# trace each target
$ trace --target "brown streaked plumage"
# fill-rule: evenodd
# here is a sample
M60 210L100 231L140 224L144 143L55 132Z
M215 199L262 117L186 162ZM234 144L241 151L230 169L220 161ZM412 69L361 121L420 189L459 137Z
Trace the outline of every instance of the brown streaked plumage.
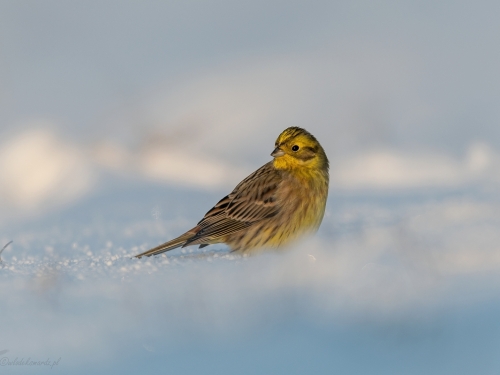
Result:
M136 256L137 257L156 255L180 247L195 245L206 246L210 244L225 243L234 251L251 252L261 248L278 248L306 233L315 231L319 228L324 214L328 191L328 159L323 149L315 137L300 127L291 127L282 132L276 141L273 153L274 160L267 163L239 183L231 193L219 201L203 218L196 226L182 235L174 239Z

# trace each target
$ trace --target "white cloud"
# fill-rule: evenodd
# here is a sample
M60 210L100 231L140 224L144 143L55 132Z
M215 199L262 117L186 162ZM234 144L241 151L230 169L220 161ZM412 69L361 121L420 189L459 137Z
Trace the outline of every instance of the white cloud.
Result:
M245 176L243 172L237 168L212 158L192 155L186 152L181 152L176 150L162 149L150 149L143 153L139 161L139 170L147 178L159 180L176 185L191 186L209 189L219 187L226 187L232 183L237 183L237 179Z
M113 171L117 171L125 174L131 178L160 181L172 185L192 187L202 189L227 188L236 183L245 176L245 170L232 165L214 157L207 156L195 151L191 151L191 147L183 147L170 138L159 137L153 142L145 142L139 149L127 148L118 144L110 142L102 142L99 146L94 148L92 154L93 160L99 165Z
M438 150L432 151L414 148L412 152L383 146L388 123L398 123L409 129L427 121L435 109L416 95L419 80L411 59L406 55L392 51L389 56L371 48L352 65L353 52L347 48L342 48L344 55L334 53L306 58L275 56L253 61L239 61L185 78L177 85L151 95L144 104L147 120L141 122L155 125L141 130L144 138L166 138L168 142L143 145L139 170L150 178L202 187L227 186L243 177L238 166L243 165L248 172L260 166L252 162L252 168L247 168L251 160L267 160L275 138L285 127L293 125L303 126L315 134L326 149L332 152L332 185L336 188L360 190L410 189L443 187L452 188L486 180L495 181L494 172L500 168L500 158L486 143L472 142L463 159ZM359 146L363 143L372 145L369 152ZM391 107L393 102L401 103L396 113Z
M42 208L57 206L71 201L81 196L90 189L92 182L92 175L88 161L79 148L59 138L53 133L47 130L42 130L43 124L36 124L33 129L19 134L8 140L4 141L0 148L0 203L5 215L5 209L12 209L11 215L15 216L19 213L32 212Z
M145 139L138 149L128 148L115 142L106 141L88 151L81 145L72 144L54 133L40 128L18 134L4 142L0 150L0 204L4 209L4 215L33 213L77 200L95 186L93 170L99 165L104 174L118 171L129 178L161 181L167 184L204 189L231 189L250 172L258 167L245 165L238 161L228 161L216 155L211 156L201 147L187 143L176 136L164 137L152 135L154 141ZM462 160L444 154L412 153L385 149L359 154L349 158L333 160L331 174L333 189L364 190L417 189L424 187L455 187L487 181L498 183L497 173L500 159L496 153L484 143L473 143Z
M484 143L475 143L470 146L464 161L442 153L412 153L386 149L364 153L340 160L334 160L332 164L332 181L335 187L347 189L414 189L428 187L457 187L468 183L479 182L486 180L496 180L495 172L500 169L500 157Z

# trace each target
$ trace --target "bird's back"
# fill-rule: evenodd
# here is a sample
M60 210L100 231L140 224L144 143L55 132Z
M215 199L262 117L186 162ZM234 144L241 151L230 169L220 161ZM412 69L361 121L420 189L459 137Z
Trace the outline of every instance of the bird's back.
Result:
M311 172L307 175L298 175L290 171L282 170L276 170L270 162L262 168L269 168L277 177L278 182L272 196L276 209L276 214L253 223L246 229L227 235L223 241L230 246L233 251L251 252L257 249L274 248L283 246L304 234L317 231L324 215L328 191L328 176L321 171Z

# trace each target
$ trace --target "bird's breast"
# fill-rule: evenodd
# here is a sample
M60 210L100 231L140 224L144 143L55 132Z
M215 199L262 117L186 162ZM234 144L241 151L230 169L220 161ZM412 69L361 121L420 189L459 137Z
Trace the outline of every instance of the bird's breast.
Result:
M279 198L282 204L282 209L279 214L279 221L281 228L280 232L284 232L283 238L288 238L291 240L305 233L317 231L322 221L324 215L328 191L328 180L323 178L321 179L299 179L291 177L289 181L284 181L283 189Z
M284 174L276 192L276 203L279 209L276 214L228 237L225 241L233 250L250 251L255 251L260 248L276 248L286 245L304 234L315 232L319 227L324 215L328 191L328 176L313 176L316 178L298 178L291 174Z

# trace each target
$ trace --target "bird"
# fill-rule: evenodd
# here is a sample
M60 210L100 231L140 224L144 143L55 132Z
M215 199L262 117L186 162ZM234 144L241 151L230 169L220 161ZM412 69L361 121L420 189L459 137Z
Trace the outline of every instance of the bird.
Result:
M324 216L328 194L329 180L329 161L323 148L314 136L305 129L298 127L289 127L278 136L272 154L273 160L265 164L240 182L231 193L222 198L214 207L207 212L197 225L180 236L135 256L137 258L160 254L176 248L197 245L201 248L212 244L225 243L233 253L252 254L264 249L274 249L281 248L304 235L316 232L319 228Z

